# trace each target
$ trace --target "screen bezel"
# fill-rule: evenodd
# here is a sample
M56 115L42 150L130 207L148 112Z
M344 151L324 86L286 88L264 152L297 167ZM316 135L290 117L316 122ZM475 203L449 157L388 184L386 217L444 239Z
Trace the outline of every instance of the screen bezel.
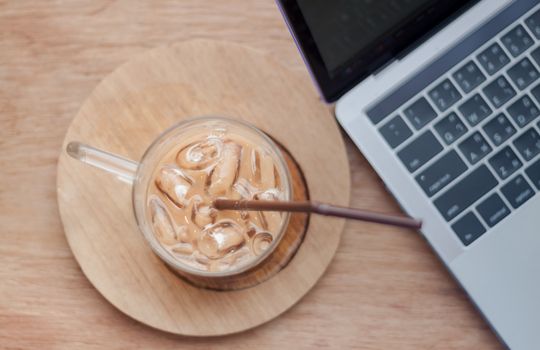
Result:
M393 59L403 55L428 37L441 26L458 15L478 1L479 0L459 0L433 1L413 17L409 19L401 26L387 33L383 37L366 48L364 53L358 53L332 74L327 70L314 39L304 18L296 0L276 0L287 23L290 31L307 64L324 100L329 103L334 102L354 86Z

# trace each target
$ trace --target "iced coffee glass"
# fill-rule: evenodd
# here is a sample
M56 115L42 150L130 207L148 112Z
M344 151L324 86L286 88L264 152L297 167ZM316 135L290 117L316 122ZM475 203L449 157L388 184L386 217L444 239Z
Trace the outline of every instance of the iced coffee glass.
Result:
M87 163L111 172L126 182L132 182L133 190L132 197L135 216L140 230L154 252L165 262L180 274L209 277L232 276L253 268L271 254L283 236L289 221L290 213L267 212L217 211L212 206L212 201L217 198L240 199L290 200L292 196L291 181L287 165L279 148L268 136L255 127L240 121L219 117L200 117L181 122L165 131L150 145L139 164L76 142L69 143L67 151L70 155Z

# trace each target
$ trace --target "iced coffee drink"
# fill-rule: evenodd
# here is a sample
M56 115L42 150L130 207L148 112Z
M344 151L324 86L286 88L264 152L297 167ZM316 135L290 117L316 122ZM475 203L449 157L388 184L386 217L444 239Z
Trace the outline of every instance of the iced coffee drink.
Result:
M260 145L260 141L249 135L223 126L202 132L198 131L184 136L159 160L152 175L148 191L146 205L153 233L163 248L180 263L196 270L214 272L234 270L248 265L265 253L281 235L285 214L277 212L235 211L218 211L212 207L212 201L218 198L239 199L284 200L285 180L279 170L276 156Z

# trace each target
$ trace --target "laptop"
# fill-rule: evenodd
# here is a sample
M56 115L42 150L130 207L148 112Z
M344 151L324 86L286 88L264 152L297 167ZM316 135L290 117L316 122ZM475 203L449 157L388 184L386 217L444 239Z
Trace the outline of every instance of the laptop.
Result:
M440 0L277 0L278 4L301 53L324 100L335 105L336 118L385 183L402 207L409 215L424 219L422 234L465 290L505 345L513 349L540 349L540 4L538 0Z

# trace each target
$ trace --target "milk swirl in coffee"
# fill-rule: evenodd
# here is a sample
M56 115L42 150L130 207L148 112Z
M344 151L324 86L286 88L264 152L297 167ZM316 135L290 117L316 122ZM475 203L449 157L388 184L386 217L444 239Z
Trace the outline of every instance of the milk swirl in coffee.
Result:
M192 268L203 271L226 271L244 266L265 252L280 232L283 218L283 214L275 212L219 211L211 207L212 201L217 198L240 199L283 199L283 184L272 155L243 136L223 129L213 131L211 134L189 136L176 145L160 162L153 174L147 201L148 210L154 234L162 246L176 259Z

